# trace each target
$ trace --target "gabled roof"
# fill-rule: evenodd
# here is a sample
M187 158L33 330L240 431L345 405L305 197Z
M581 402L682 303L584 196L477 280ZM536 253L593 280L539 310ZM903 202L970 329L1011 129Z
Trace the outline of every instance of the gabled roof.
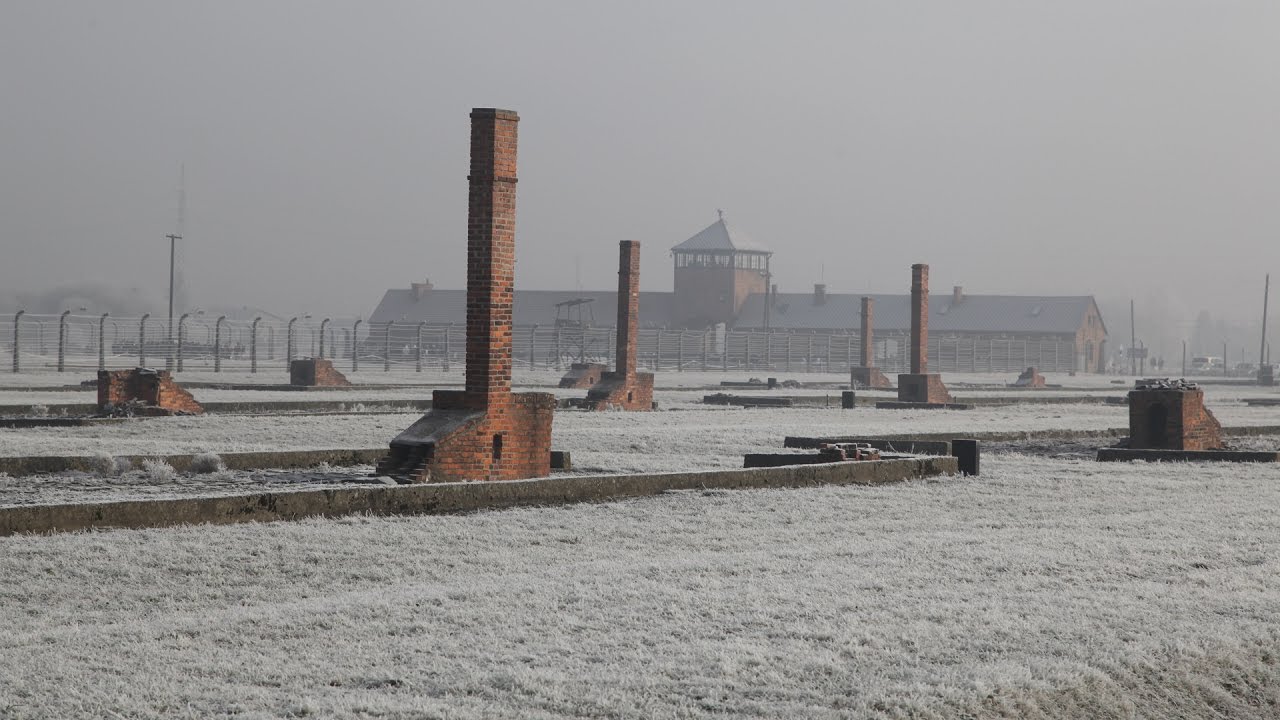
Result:
M966 295L959 304L953 305L953 296L949 294L930 294L929 307L929 328L931 332L1020 333L1070 334L1076 332L1085 322L1086 313L1094 303L1092 296L1032 296ZM862 294L827 294L825 304L815 305L812 293L778 293L770 314L769 327L780 329L856 329L860 327L860 306ZM874 301L873 325L876 330L907 331L910 327L910 295L871 294ZM764 294L751 294L743 304L735 328L759 328L764 326L763 312L765 299Z
M420 321L435 325L451 323L466 323L466 291L462 289L431 289L419 300L413 289L389 289L369 319L370 324L391 322L417 325ZM557 317L556 304L583 298L592 299L584 311L592 318L594 327L613 327L617 318L617 291L574 291L516 290L513 304L513 325L525 327L534 325L553 326ZM675 295L668 292L641 292L639 299L639 321L641 327L661 327L669 324Z
M672 251L736 251L772 253L767 249L728 224L722 215L717 221L685 241L672 248Z

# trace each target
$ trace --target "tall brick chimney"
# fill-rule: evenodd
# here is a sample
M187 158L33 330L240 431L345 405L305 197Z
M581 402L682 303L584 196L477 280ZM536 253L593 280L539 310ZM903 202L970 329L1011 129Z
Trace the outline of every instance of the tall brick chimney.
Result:
M826 284L814 284L813 304L816 306L821 306L826 304Z
M929 268L927 264L912 264L911 302L911 343L910 370L911 374L927 374L928 314L929 289L928 276Z
M512 353L512 318L514 275L514 240L517 169L517 112L478 107L472 111L468 208L467 322L465 400L468 407L480 409L503 403L511 389Z
M861 298L861 335L860 358L862 367L872 367L874 363L873 340L873 314L874 302L873 298L865 296Z
M963 287L958 285L953 287L953 292L951 305L954 307L960 305L964 300L964 294Z
M616 372L624 374L628 378L634 377L636 372L638 311L640 256L640 243L636 241L620 241L619 246L618 293L617 304Z

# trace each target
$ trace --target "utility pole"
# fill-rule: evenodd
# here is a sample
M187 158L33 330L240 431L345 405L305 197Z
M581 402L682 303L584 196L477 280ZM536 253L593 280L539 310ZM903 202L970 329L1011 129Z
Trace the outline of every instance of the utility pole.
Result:
M165 235L171 241L169 284L168 319L167 329L169 350L167 361L168 369L172 370L173 358L173 328L175 261L176 245L176 240L182 239L182 235L172 234Z
M1267 363L1267 341L1266 339L1269 295L1269 275L1267 273L1264 286L1264 303L1262 319L1262 327L1260 353L1259 367L1260 371L1263 365Z
M1131 312L1130 316L1131 324L1130 366L1131 375L1137 375L1136 363L1137 359L1136 346L1135 313L1135 307L1134 300L1131 299Z

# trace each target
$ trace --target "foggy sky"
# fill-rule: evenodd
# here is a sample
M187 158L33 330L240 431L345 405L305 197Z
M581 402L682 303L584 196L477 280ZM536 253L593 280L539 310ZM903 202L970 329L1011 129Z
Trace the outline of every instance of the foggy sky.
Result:
M1183 323L1202 309L1251 321L1260 306L1262 274L1278 268L1280 225L1280 3L1183 0L776 2L517 3L337 2L9 2L0 9L0 299L82 281L137 289L163 309L168 267L166 234L176 229L179 167L185 163L187 205L182 263L191 305L257 305L278 313L369 314L385 289L429 276L439 287L464 286L468 112L474 106L505 107L521 113L517 287L568 288L613 288L618 239L642 241L644 290L671 288L670 248L715 220L717 207L738 227L775 250L774 274L783 291L803 291L824 279L832 292L907 292L911 262L930 262L935 290L963 284L969 293L1096 294L1108 310L1133 297ZM1107 317L1113 336L1127 336L1127 317Z

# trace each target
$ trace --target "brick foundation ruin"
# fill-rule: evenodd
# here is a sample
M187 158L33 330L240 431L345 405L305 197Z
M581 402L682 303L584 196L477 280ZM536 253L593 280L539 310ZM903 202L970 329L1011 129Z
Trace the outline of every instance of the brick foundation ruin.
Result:
M860 366L851 368L851 386L855 388L862 387L874 389L892 389L892 383L874 364L873 327L873 312L874 302L873 298L863 296L861 300Z
M620 241L616 356L615 371L602 373L600 381L590 389L583 407L598 410L614 408L631 411L652 410L654 374L636 372L639 294L640 243L636 241Z
M558 387L564 389L590 389L600 381L602 374L608 371L607 365L600 363L572 363L570 368L560 380Z
M110 414L161 416L184 414L202 414L204 410L191 394L173 381L169 371L137 368L132 370L110 371L99 371L97 382L97 405L99 413Z
M344 387L351 386L350 382L341 372L334 368L331 360L320 358L304 358L290 361L290 384L294 386L315 387Z
M1035 367L1027 367L1019 376L1013 385L1014 387L1037 388L1046 388L1046 383L1045 378L1041 375Z
M913 264L912 269L911 302L910 373L898 375L898 402L937 404L951 403L952 399L939 374L927 373L929 267L925 264Z
M481 108L471 112L471 163L469 176L466 369L465 390L435 390L431 411L391 441L390 453L379 465L378 472L408 482L444 482L468 480L510 480L550 475L551 433L556 400L552 393L511 393L516 161L518 115L513 111Z
M1203 391L1195 385L1182 380L1139 380L1137 387L1128 394L1130 413L1129 449L1209 450L1222 448L1221 426L1212 413L1204 405Z

